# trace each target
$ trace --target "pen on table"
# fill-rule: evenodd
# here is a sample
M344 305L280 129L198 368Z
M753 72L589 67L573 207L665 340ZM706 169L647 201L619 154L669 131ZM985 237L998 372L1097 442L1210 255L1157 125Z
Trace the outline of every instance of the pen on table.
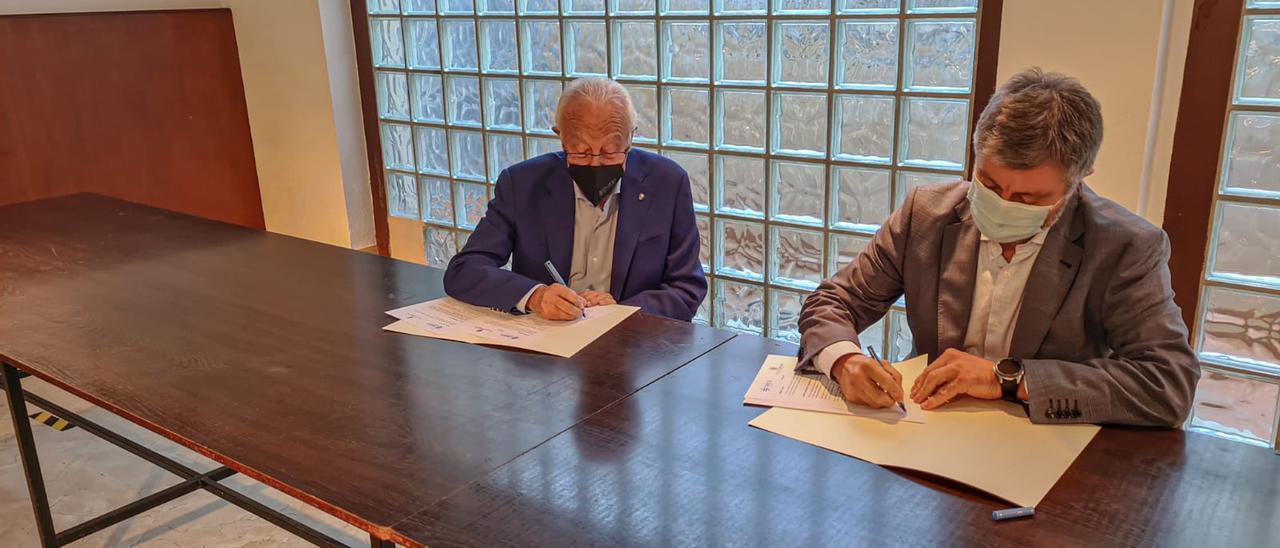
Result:
M568 286L554 265L549 259L543 264L548 273L555 282L561 285L568 287ZM582 317L585 318L585 306L582 310ZM581 305L580 300L579 303Z
M889 372L884 366L873 347L869 345L867 348L871 358L887 373ZM896 403L898 407L905 415L907 412L905 406L903 402L900 401Z

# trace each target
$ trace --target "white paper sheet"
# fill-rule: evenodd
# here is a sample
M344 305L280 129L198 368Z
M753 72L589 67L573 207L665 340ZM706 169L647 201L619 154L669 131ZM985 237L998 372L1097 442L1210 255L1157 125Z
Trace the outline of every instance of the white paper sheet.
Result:
M880 409L848 403L841 395L837 384L826 375L798 374L794 372L797 361L795 356L768 355L744 397L744 404L805 410L856 416L888 422L903 421L921 423L925 422L925 412L914 402L907 397L904 402L906 413L894 406Z
M949 478L987 492L1020 506L1036 506L1099 431L1096 425L1040 425L1031 423L1019 405L1008 402L964 399L925 413L927 422L920 424L902 421L896 424L826 413L777 408L766 411L748 424L755 427L880 465L921 471ZM926 363L912 360L897 367L904 377L904 386L911 386Z
M388 311L387 314L399 320L382 329L395 332L477 344L487 344L525 349L565 357L572 356L637 311L639 307L620 305L611 305L587 308L585 318L568 321L551 321L532 315L517 316L466 304L451 298L447 297Z

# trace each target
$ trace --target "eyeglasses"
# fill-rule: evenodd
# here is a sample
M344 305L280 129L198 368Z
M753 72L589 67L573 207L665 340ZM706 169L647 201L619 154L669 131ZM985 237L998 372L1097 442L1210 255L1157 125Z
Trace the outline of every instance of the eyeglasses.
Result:
M565 154L568 159L583 162L590 162L597 158L606 163L620 163L624 161L631 147L618 152L605 152L597 154L585 153L572 153L565 151Z

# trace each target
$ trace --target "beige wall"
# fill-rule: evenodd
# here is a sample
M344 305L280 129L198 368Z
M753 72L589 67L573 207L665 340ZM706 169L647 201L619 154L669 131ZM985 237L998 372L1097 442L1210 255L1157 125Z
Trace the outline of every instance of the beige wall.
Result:
M234 21L264 213L267 230L346 247L366 247L374 244L371 200L349 7L347 0L1 0L0 14L212 8L231 8Z
M1162 219L1172 139L1193 0L1005 0L998 67L998 80L1002 81L1015 72L1033 66L1069 74L1079 78L1102 103L1105 128L1104 143L1095 167L1095 174L1086 180L1095 191L1143 215L1158 226Z

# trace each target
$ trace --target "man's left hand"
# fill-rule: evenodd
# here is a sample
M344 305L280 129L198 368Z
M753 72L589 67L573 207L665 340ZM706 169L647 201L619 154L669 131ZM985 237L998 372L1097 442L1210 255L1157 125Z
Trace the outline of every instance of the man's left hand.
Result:
M936 408L958 397L965 395L981 399L1000 399L1002 395L999 381L995 375L993 362L981 358L955 349L948 349L937 359L928 365L911 388L911 399L927 410Z
M610 293L598 291L589 291L582 292L581 295L586 302L586 307L592 307L616 304L616 301Z

